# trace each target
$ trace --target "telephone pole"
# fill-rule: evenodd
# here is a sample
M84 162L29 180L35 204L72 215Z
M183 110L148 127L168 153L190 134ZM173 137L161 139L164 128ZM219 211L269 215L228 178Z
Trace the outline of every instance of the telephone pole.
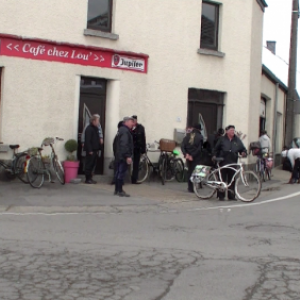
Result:
M299 99L297 97L296 86L296 82L297 60L297 45L298 29L299 7L299 0L293 0L292 8L291 21L290 51L289 66L288 84L288 88L286 108L286 122L285 139L285 143L288 147L294 137L295 131L295 101Z

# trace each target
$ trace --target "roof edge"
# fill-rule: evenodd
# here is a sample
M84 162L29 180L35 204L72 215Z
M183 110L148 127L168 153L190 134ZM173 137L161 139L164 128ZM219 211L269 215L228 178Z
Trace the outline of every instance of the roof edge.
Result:
M257 4L258 3L264 13L266 7L268 7L268 6L265 0L256 0Z
M262 70L263 74L265 74L268 78L269 76L269 79L276 83L279 83L280 87L287 92L288 88L274 73L263 64L262 66Z

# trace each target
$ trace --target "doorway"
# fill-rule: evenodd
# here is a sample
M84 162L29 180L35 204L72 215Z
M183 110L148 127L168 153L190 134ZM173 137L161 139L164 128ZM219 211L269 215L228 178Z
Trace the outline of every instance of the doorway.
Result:
M89 122L90 117L94 114L100 114L100 122L102 127L103 135L105 132L105 117L106 95L106 88L107 82L105 79L101 79L88 77L81 77L80 88L79 118L78 122L78 159L80 162L80 166L79 173L82 174L84 173L83 164L84 161L83 150L81 142L81 136L82 132L85 127ZM96 169L94 174L99 174L103 175L104 149L102 146L101 152L97 161Z
M214 91L191 88L188 91L188 114L187 118L188 126L191 126L195 124L201 124L203 137L206 140L217 131L218 128L222 127L223 109L223 103L224 93Z

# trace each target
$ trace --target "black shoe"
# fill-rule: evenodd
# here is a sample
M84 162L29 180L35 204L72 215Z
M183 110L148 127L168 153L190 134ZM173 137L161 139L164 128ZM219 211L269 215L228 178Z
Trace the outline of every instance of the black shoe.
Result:
M91 184L97 184L97 181L94 181L93 179L89 180L93 183Z
M118 194L118 192L116 191L114 191L114 195L117 196Z
M188 189L187 192L190 193L194 193L194 190Z
M86 180L85 183L86 184L92 184L94 183L90 180Z
M113 181L112 180L111 185L115 185L115 181Z
M131 196L124 191L118 193L119 197L129 197Z
M220 196L219 201L224 201L224 199L225 198L221 197Z

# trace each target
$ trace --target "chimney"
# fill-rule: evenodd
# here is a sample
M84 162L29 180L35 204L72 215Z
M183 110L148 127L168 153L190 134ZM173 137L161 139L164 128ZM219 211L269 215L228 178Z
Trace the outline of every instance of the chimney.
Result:
M276 41L267 41L267 49L269 49L275 56L276 52Z

